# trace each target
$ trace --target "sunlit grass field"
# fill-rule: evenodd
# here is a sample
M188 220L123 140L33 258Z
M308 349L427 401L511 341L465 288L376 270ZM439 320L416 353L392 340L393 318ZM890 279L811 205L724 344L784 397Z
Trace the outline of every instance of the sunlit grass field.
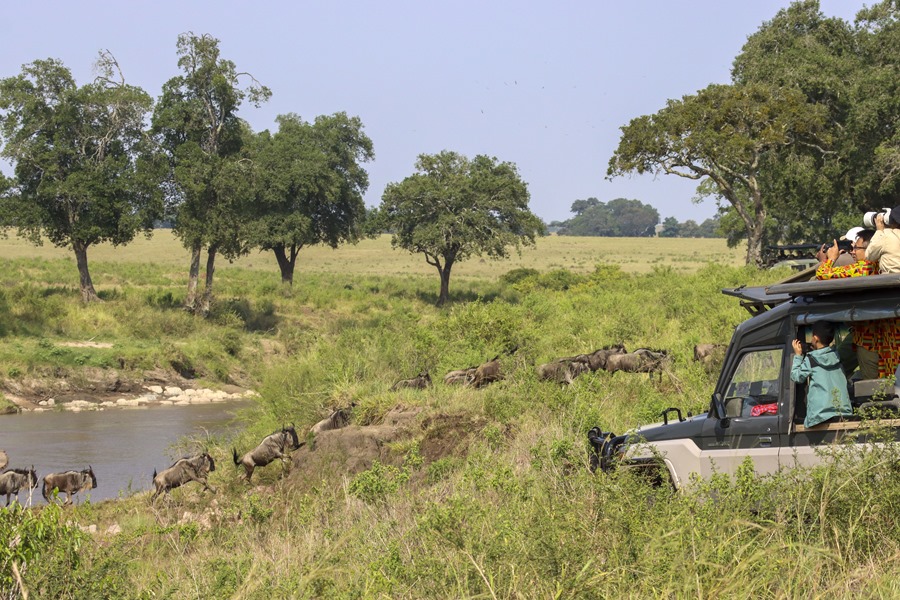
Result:
M723 288L771 283L788 274L741 267L743 249L728 250L723 240L546 238L510 261L469 260L454 269L450 303L436 308L437 276L421 257L391 249L389 236L338 249L304 249L292 288L281 285L273 257L258 254L218 265L215 302L207 319L183 311L188 255L168 231L119 249L95 247L89 257L103 303L81 303L74 260L65 249L35 248L15 238L0 241L0 379L9 384L65 379L76 385L85 371L128 374L190 366L200 386L235 383L258 391L233 436L204 440L219 467L209 475L214 494L191 482L151 505L147 491L131 490L118 500L38 509L0 509L0 596L20 597L2 550L15 548L24 562L23 586L33 598L510 598L900 598L900 450L891 444L812 471L761 477L746 464L737 478L717 477L682 495L627 470L595 475L588 472L586 431L593 426L618 433L659 420L663 410L674 406L703 415L720 374L692 360L694 343L728 343L735 326L750 316ZM334 407L354 405L350 441L334 447L310 434L284 478L278 461L259 469L248 486L233 463L232 448L248 449L286 422L302 433ZM667 349L674 361L663 377L601 371L581 375L568 387L537 378L536 365L614 343ZM443 384L442 374L499 356L505 379L480 389ZM389 414L402 408L416 414L402 437L380 437ZM435 383L425 390L392 390L393 383L425 370ZM104 347L68 346L71 339L108 342ZM376 460L350 467L364 447ZM517 268L538 272L503 276Z
M572 237L552 235L538 239L535 247L522 248L521 256L513 252L510 258L496 261L477 257L454 265L452 278L494 278L516 268L532 268L541 271L564 269L578 273L589 273L599 264L620 266L625 273L647 273L657 266L670 266L680 272L694 272L711 262L725 266L739 266L744 263L745 247L728 248L724 239ZM327 247L315 246L302 249L299 255L295 277L308 273L339 273L349 275L436 275L435 269L426 263L423 256L392 248L389 234L373 239L368 239L333 250ZM139 237L126 246L115 247L104 243L88 250L89 264L105 262L151 262L161 265L170 265L186 276L190 255L170 230L156 230L151 238ZM74 267L74 256L70 250L46 244L37 247L17 237L10 230L5 238L0 238L0 259L34 258L71 260ZM278 272L273 253L255 251L231 263L221 258L217 260L216 269L238 268ZM94 283L101 287L104 283L101 278Z

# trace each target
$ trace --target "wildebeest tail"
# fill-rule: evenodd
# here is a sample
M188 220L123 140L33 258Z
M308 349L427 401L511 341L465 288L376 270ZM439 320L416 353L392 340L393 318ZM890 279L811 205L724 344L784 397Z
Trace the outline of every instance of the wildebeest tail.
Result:
M42 495L45 500L49 502L48 491L48 482L45 480L42 487Z
M240 465L240 461L237 452L235 448L233 448L233 459L235 466L239 466Z
M156 469L154 469L152 477L152 480L155 480L157 476L157 472Z

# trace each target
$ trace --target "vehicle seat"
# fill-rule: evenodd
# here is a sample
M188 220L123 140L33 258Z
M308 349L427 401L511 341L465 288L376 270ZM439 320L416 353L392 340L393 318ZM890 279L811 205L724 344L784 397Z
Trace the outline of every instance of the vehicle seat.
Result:
M900 400L895 392L893 382L887 379L873 379L869 380L859 380L852 383L852 404L862 410L871 409L881 409L900 413Z

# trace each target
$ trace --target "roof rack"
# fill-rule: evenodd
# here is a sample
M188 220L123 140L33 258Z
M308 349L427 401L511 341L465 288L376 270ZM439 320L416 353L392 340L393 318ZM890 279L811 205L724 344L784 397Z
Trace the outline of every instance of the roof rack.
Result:
M885 274L824 280L816 280L789 282L780 282L765 288L766 294L776 296L787 294L791 297L804 296L817 296L838 293L863 291L894 288L900 288L900 273Z
M773 294L765 286L749 287L743 286L736 288L727 288L722 290L723 294L739 298L741 300L740 305L744 308L753 316L760 314L792 298L787 294ZM817 265L796 273L780 281L779 284L784 284L798 282L807 282L814 277Z

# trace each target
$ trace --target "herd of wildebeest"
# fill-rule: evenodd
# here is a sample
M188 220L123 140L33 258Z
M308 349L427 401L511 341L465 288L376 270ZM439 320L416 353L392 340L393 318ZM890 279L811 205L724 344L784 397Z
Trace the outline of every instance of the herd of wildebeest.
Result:
M560 358L536 367L538 379L568 385L580 374L602 370L611 373L619 371L635 373L661 374L671 366L672 358L668 351L640 348L628 353L622 343L599 349L591 353ZM32 490L42 483L42 495L48 502L65 494L65 504L71 504L73 495L97 487L97 479L92 468L47 474L39 480L33 464L30 469L8 468L8 457L5 451L0 451L0 496L6 495L6 507L21 490ZM249 483L255 468L265 466L280 459L283 469L292 451L304 446L292 424L268 435L253 449L240 456L234 447L232 451L234 465L244 467L243 479ZM214 458L207 452L181 458L159 473L154 470L152 479L154 488L151 502L161 495L190 482L199 482L205 490L214 491L208 484L208 474L216 468ZM445 385L462 385L478 388L503 379L499 355L486 363L464 369L450 371L442 378ZM333 410L329 416L314 425L309 431L311 437L329 430L341 429L350 423L352 404L348 407ZM725 346L718 344L699 344L694 347L694 360L708 366L715 366L724 356ZM400 380L390 390L411 389L423 389L432 385L430 374L424 372L413 378Z

